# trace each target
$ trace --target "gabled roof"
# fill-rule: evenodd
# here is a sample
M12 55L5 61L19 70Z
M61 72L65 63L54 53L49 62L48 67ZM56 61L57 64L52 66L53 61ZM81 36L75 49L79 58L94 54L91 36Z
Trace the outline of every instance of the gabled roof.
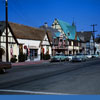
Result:
M0 21L0 37L4 31L6 27L6 23L4 21ZM8 26L12 34L13 38L14 38L16 43L18 44L18 42L15 36L12 31L11 27L10 27L8 23Z
M85 42L89 42L91 38L92 35L93 37L93 35L92 31L86 31L82 32L77 32L78 38L79 36L80 41Z
M64 32L68 38L69 39L75 40L76 31L76 27L74 26L72 26L66 22L62 21L58 19L56 19L59 24Z
M56 34L54 33L60 32L56 29L51 28L53 27L45 27L44 25L39 28L48 32L48 35L51 43L53 40L53 38L56 38Z
M55 36L58 37L60 37L61 33L59 32L55 32Z
M23 39L34 40L38 40L42 41L46 33L45 31L40 29L27 26L19 24L13 23L10 22L9 24L11 27L16 37L16 38Z
M17 39L23 39L34 40L38 40L42 41L46 33L45 31L40 29L27 26L21 24L17 24L15 23L9 22L9 27L11 28L12 32ZM0 22L1 25L2 23L2 29L0 29L2 32L4 30L5 26L5 22Z

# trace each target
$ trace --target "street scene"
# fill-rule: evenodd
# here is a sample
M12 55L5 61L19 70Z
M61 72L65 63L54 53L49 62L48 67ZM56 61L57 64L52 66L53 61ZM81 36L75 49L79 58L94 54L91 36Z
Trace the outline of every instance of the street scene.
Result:
M100 94L100 90L99 86L100 82L99 78L100 74L100 59L92 59L94 60L85 61L87 62L78 63L64 62L50 63L47 61L40 64L24 65L14 65L13 68L4 74L0 75L0 94L35 94L54 95L58 95L81 94Z
M0 95L26 94L33 95L91 95L100 95L100 86L99 88L100 80L100 30L99 19L100 17L97 12L98 12L100 7L98 5L100 2L96 1L91 1L73 2L74 3L79 6L85 4L85 7L80 7L73 9L71 9L77 6L72 5L71 1L68 1L69 6L65 6L66 1L65 0L57 2L56 0L52 2L52 1L48 0L48 2L45 0L43 2L40 0L38 5L38 2L34 0L30 0L30 2L26 1L24 3L19 1L14 0L12 3L10 0L2 0L2 3L0 0L0 12L2 8L2 14L0 14L0 72ZM63 16L67 10L67 19ZM38 14L32 14L33 10L39 13ZM95 10L92 10L90 8L95 6ZM59 8L60 4L65 5ZM87 14L85 17L81 17L86 13ZM81 13L83 10L84 14L82 16ZM72 8L68 9L71 4ZM32 3L37 4L33 6ZM55 9L51 8L55 6ZM93 11L95 13L93 16ZM15 7L12 5L15 4ZM39 7L38 9L36 5ZM38 15L35 17L33 16ZM60 11L61 8L61 13ZM68 15L69 12L69 17ZM44 18L45 15L45 20ZM68 23L67 21L68 18Z

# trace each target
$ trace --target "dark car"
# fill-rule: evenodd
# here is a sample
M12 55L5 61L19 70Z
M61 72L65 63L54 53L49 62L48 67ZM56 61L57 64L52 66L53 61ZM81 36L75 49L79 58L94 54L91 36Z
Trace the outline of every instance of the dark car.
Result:
M11 63L5 62L0 62L0 73L5 73L7 69L11 69L12 65L11 67Z

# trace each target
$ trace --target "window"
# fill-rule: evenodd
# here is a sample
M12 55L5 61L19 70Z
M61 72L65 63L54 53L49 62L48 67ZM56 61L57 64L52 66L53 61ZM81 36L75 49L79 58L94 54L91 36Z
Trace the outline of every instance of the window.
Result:
M68 36L70 36L70 33L68 33Z
M71 41L69 41L69 46L71 46Z
M74 46L78 46L78 41L74 41Z
M60 43L61 42L64 40L60 39Z
M35 57L35 59L38 55L38 50L36 49L30 49L30 55L31 57Z

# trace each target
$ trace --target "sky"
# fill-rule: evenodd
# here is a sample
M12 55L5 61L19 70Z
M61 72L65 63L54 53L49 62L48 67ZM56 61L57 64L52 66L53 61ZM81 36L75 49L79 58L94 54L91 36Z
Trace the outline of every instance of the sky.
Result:
M70 24L72 24L74 18L74 20L76 25L77 31L91 31L94 29L89 25L93 24L97 24L98 25L94 28L97 30L96 34L100 34L100 0L8 0L8 20L11 22L22 24L34 27L39 27L45 23L46 21L50 27L51 26L55 18L62 20ZM0 21L5 20L5 0L0 0Z

